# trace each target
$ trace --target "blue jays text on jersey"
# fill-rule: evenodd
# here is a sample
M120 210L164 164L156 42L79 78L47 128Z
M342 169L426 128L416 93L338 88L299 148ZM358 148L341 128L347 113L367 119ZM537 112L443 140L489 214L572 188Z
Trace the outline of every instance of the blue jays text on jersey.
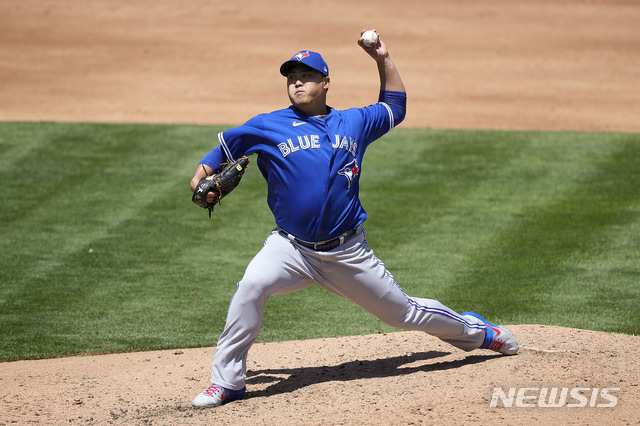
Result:
M295 142L289 137L286 142L284 142L277 145L284 157L300 149L307 149L311 148L315 149L320 148L319 139L320 141L320 135L305 135L303 136L297 136L297 140ZM345 136L341 138L340 135L335 135L335 141L332 145L333 148L342 148L347 149L355 158L357 150L357 144L353 138L348 138Z
M241 126L227 130L219 134L220 144L200 161L215 170L219 170L225 161L245 155L257 154L257 165L267 182L268 190L267 200L277 225L288 232L305 241L316 242L331 239L363 223L367 217L359 199L359 181L364 153L369 144L389 131L403 120L406 108L406 97L405 93L382 91L378 103L366 107L343 110L330 109L329 114L323 118L307 116L292 106L288 108L256 116Z

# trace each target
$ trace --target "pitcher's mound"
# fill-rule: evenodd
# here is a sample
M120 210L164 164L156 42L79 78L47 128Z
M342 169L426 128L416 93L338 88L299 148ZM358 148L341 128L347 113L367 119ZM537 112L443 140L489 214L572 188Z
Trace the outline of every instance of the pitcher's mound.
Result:
M640 337L538 325L508 326L522 346L520 355L506 356L483 350L465 353L420 332L405 332L338 338L256 344L249 353L246 399L211 409L194 409L189 402L209 385L210 365L215 348L188 349L0 363L0 382L4 390L0 406L0 424L35 422L57 424L106 423L121 424L377 424L471 424L475 423L532 424L631 424L640 419ZM561 398L563 388L567 388L564 404ZM546 403L561 407L542 407Z

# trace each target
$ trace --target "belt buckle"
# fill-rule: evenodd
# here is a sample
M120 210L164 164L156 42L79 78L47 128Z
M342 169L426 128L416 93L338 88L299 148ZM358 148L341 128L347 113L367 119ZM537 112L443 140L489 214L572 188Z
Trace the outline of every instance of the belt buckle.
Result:
M302 241L295 237L293 237L294 240L303 245L311 248L316 251L325 251L324 248L326 247L330 247L330 249L341 246L345 243L347 239L353 237L357 232L357 228L354 228L347 231L338 237L324 242L318 243L310 243ZM289 236L291 236L286 231L282 230ZM334 246L335 242L338 244Z

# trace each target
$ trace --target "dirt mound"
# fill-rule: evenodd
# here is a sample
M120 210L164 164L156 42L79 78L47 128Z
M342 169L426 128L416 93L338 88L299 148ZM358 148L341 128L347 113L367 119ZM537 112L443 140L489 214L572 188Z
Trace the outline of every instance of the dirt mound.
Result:
M248 364L248 392L246 398L214 409L192 409L190 400L209 384L210 364L215 348L188 349L4 363L0 365L0 385L4 390L1 402L0 423L27 423L202 424L451 424L503 423L510 424L632 424L640 418L640 368L637 355L640 350L640 337L536 325L509 326L522 346L520 355L509 357L482 350L465 353L420 332L406 332L339 338L257 344L250 350ZM569 388L569 393L562 407L539 408L540 389L549 389L545 402L560 403L561 388ZM505 392L491 407L495 387ZM509 407L509 393L512 388L518 389ZM557 398L549 399L553 388L559 389ZM525 388L524 399L516 397Z

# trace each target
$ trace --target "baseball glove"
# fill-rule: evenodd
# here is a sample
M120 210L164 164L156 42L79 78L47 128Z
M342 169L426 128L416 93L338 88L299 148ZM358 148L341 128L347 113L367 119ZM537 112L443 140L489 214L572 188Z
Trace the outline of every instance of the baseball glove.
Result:
M201 207L209 210L209 217L211 217L214 207L217 204L227 195L237 187L249 163L249 159L246 155L236 160L226 164L221 172L200 179L193 193L192 201ZM208 192L212 192L217 195L216 199L210 203L206 200Z

